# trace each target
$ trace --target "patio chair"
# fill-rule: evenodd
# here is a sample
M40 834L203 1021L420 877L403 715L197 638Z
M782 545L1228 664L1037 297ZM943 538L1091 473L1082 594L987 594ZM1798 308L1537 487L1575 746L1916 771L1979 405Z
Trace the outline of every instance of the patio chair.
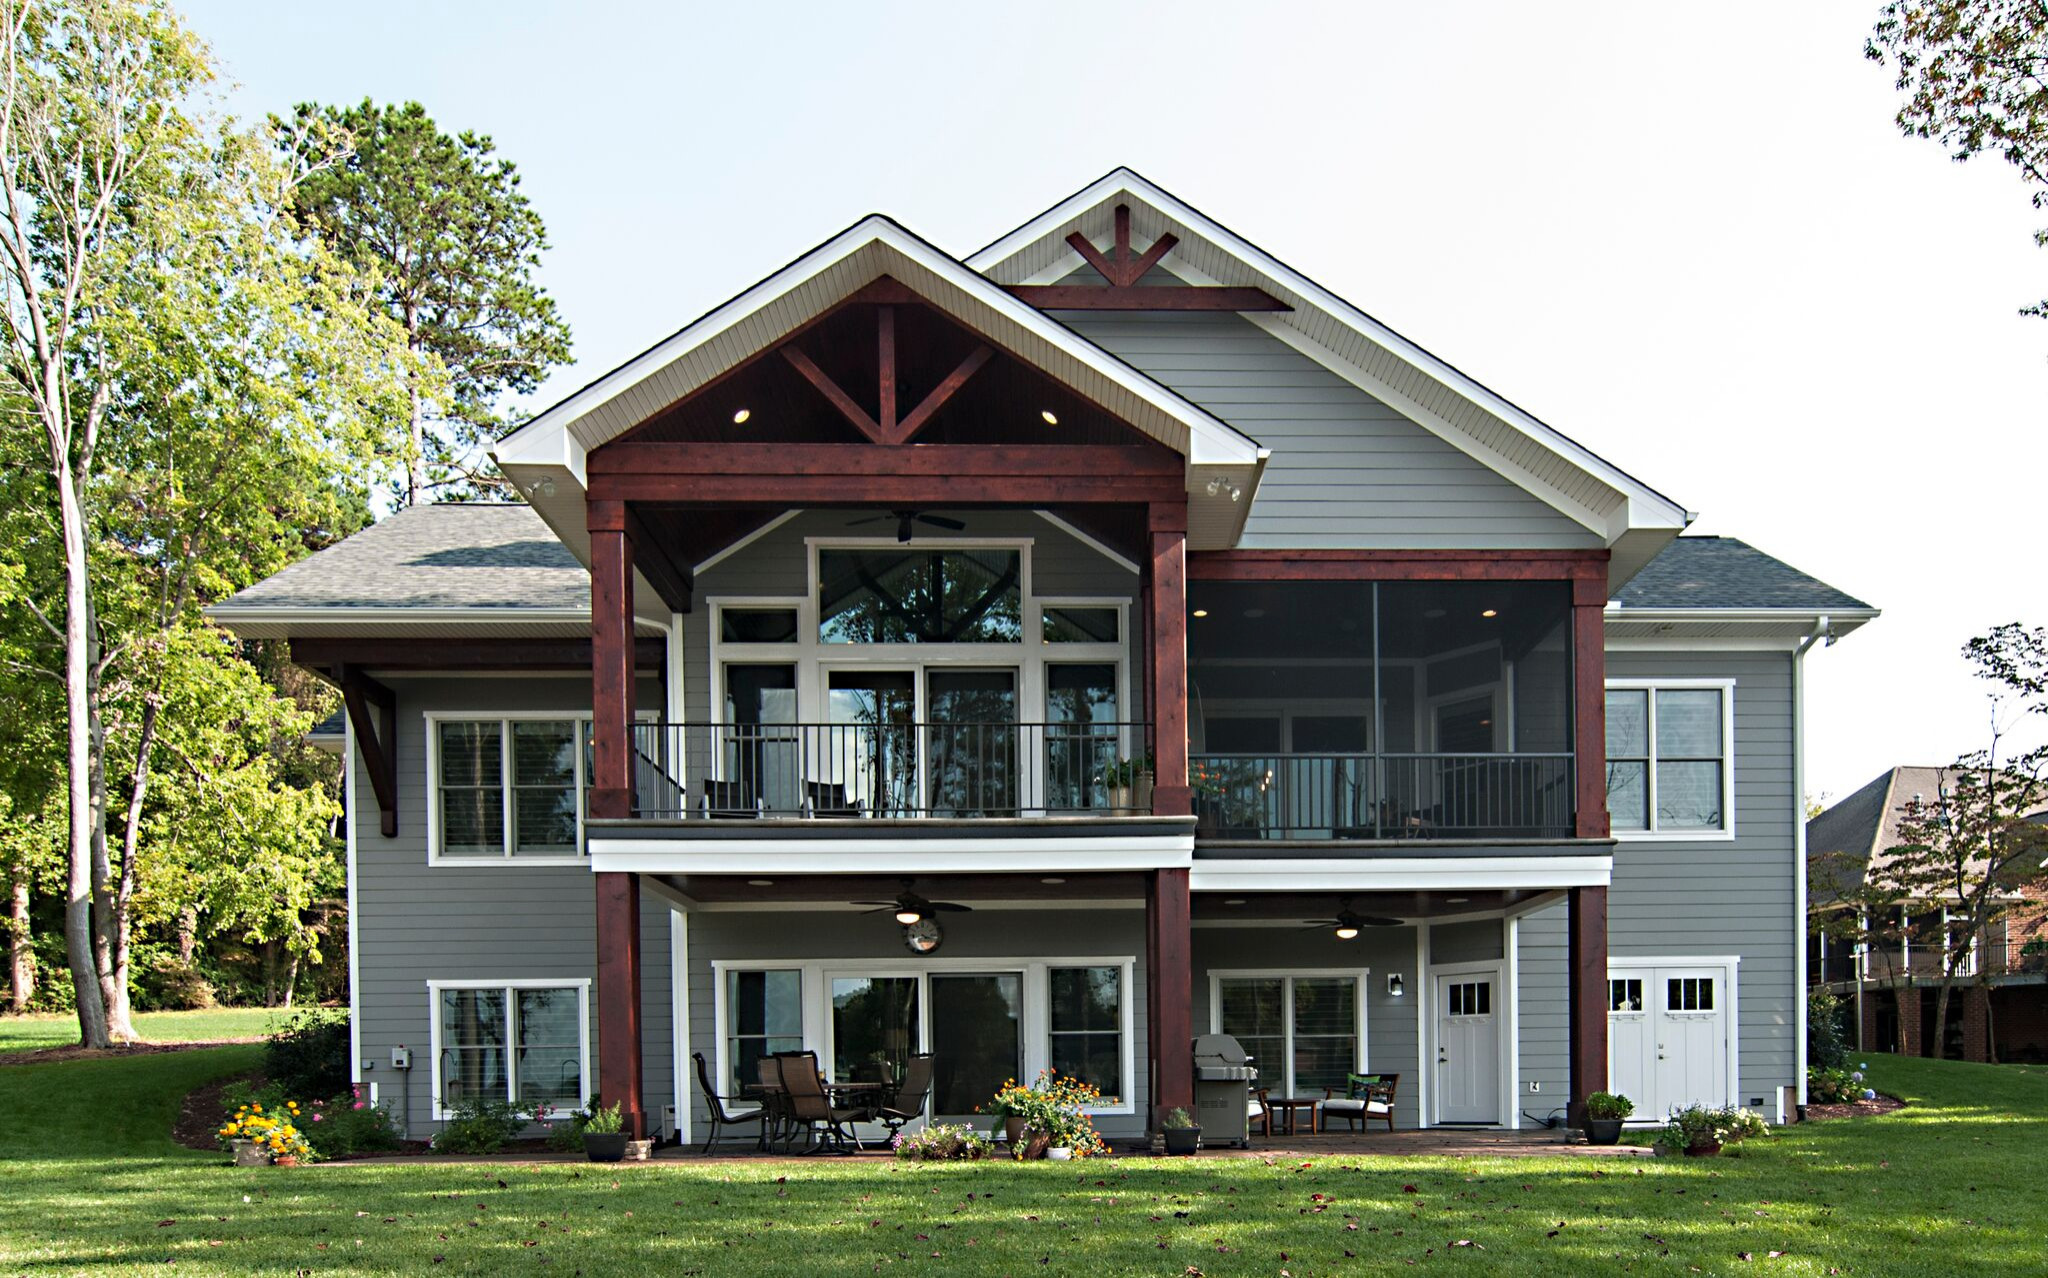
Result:
M776 1057L792 1123L803 1126L814 1137L810 1152L850 1153L861 1146L846 1125L860 1119L861 1111L834 1107L818 1075L816 1054L809 1052L780 1054Z
M892 1138L908 1123L922 1117L932 1085L934 1068L932 1055L920 1053L912 1056L908 1062L903 1080L892 1097L880 1107L875 1116L887 1127Z
M790 1127L786 1097L783 1092L779 1064L772 1055L762 1055L755 1060L757 1079L761 1092L765 1116L759 1147L764 1151Z
M846 786L840 783L805 781L804 786L804 802L806 815L815 818L859 818L865 814L858 800L850 797Z
M1262 1136L1271 1137L1271 1111L1267 1101L1270 1088L1257 1088L1250 1091L1248 1102L1248 1126L1257 1126Z
M765 1122L765 1109L728 1111L725 1107L725 1101L730 1098L720 1096L713 1085L706 1059L701 1052L692 1054L700 1089L704 1097L710 1120L708 1133L701 1152L708 1155L722 1128Z
M701 815L708 819L753 819L761 817L764 811L763 800L749 793L748 785L738 781L704 781L700 798Z
M1332 1118L1343 1117L1351 1131L1360 1130L1360 1125L1376 1121L1384 1121L1389 1132L1394 1130L1393 1117L1395 1097L1400 1077L1399 1073L1368 1075L1353 1075L1344 1087L1324 1087L1322 1107L1326 1125Z

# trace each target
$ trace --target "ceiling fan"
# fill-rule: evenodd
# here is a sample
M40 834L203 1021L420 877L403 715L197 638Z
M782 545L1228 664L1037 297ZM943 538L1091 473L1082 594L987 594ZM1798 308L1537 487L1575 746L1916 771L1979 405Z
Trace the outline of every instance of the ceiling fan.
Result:
M912 540L915 522L951 531L960 531L966 528L965 522L949 517L929 514L917 510L897 509L887 513L849 521L848 528L893 520L897 523L897 541L904 544Z
M1308 929L1332 929L1338 940L1354 940L1364 928L1398 926L1401 920L1389 917L1357 914L1348 908L1348 901L1347 908L1340 910L1334 918L1308 921L1303 926Z
M907 927L929 917L935 912L971 912L972 907L956 903L931 901L911 891L911 880L904 880L902 891L892 901L854 901L849 904L878 907L865 912L870 914L892 912L896 921Z

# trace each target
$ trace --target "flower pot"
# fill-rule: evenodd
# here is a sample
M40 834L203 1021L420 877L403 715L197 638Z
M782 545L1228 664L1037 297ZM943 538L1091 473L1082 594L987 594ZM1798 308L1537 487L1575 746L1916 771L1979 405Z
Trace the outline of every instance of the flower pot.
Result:
M235 1165L245 1167L270 1165L271 1157L268 1151L256 1141L244 1139L235 1139L231 1142Z
M1072 1147L1050 1146L1045 1151L1046 1158L1051 1161L1070 1161L1074 1155Z
M1623 1127L1624 1120L1617 1118L1612 1119L1588 1118L1586 1128L1587 1143L1591 1145L1618 1145Z
M1014 1147L1020 1144L1024 1137L1026 1129L1026 1121L1021 1117L1011 1116L1005 1118L1003 1124L1003 1138L1006 1144Z
M1721 1142L1708 1140L1694 1143L1686 1147L1684 1151L1686 1156L1699 1157L1718 1155L1722 1149Z
M1025 1134L1021 1157L1028 1160L1034 1160L1047 1157L1051 1146L1051 1137L1041 1132L1029 1131Z
M293 1155L277 1155L273 1161L275 1166L282 1167L297 1167L300 1161L298 1157Z
M623 1161L629 1144L629 1138L626 1133L596 1133L586 1132L583 1138L588 1161L599 1163L615 1163Z
M1163 1129L1165 1152L1172 1156L1186 1156L1194 1154L1198 1149L1201 1129L1197 1126L1193 1127Z

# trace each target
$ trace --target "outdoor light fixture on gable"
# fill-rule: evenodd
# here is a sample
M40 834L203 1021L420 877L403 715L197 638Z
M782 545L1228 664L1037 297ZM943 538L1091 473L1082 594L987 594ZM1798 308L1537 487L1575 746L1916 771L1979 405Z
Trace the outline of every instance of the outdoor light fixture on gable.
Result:
M1049 409L1041 411L1041 418L1046 424L1056 426L1060 423L1056 414Z
M1400 973L1390 973L1387 979L1387 992L1390 997L1397 998L1403 997L1405 990L1404 980Z

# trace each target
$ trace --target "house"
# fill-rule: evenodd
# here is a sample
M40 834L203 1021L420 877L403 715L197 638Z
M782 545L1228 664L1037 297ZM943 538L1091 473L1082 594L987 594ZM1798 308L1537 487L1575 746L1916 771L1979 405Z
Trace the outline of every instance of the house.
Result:
M2016 883L2003 912L1965 938L1967 923L1951 927L1943 901L1903 894L1888 918L1872 928L1867 912L1866 886L1898 882L1886 875L1897 859L1892 850L1912 840L1900 827L1919 806L1940 804L1955 791L1956 768L1900 766L1889 769L1808 821L1809 891L1808 974L1815 985L1825 985L1852 1003L1857 1048L1982 1061L2048 1060L2048 914L2035 888ZM1937 1034L1937 994L1944 983L1953 987L1946 1022Z
M403 511L222 603L212 615L241 636L289 639L293 659L335 681L348 709L355 1067L417 1135L473 1094L561 1106L601 1091L640 1129L703 1132L693 1053L734 1093L766 1052L811 1047L835 1080L890 1075L916 1050L935 1056L934 1115L967 1116L1007 1078L1054 1067L1100 1088L1100 1129L1127 1140L1193 1099L1193 1035L1237 1035L1274 1096L1319 1096L1351 1072L1398 1073L1401 1125L1541 1123L1611 1083L1650 1119L1685 1101L1740 1102L1783 1116L1803 1080L1800 669L1806 651L1873 618L1872 608L1734 539L1682 536L1689 511L1142 177L1119 169L963 259L879 215L850 226L501 440L496 461L531 503Z

